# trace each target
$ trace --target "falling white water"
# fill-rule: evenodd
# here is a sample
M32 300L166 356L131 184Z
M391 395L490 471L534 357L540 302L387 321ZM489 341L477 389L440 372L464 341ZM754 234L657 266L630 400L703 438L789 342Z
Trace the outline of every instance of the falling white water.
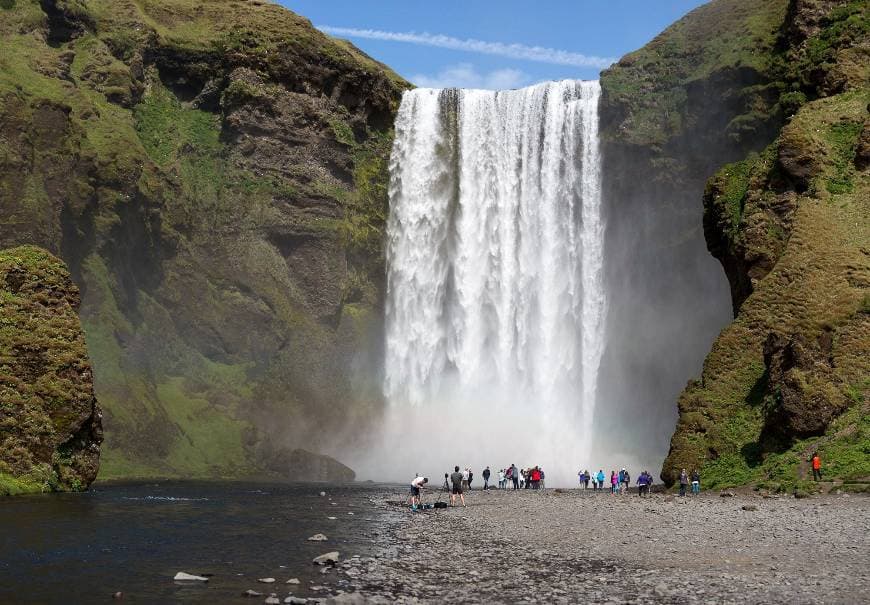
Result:
M510 91L416 89L405 93L396 123L396 137L391 159L390 208L387 249L388 274L385 391L389 406L383 437L385 450L372 452L367 470L396 468L402 476L418 471L437 477L457 463L479 472L486 464L496 471L513 463L521 467L542 465L550 483L574 483L578 467L593 465L589 459L597 377L603 346L602 224L598 122L598 82L563 81Z

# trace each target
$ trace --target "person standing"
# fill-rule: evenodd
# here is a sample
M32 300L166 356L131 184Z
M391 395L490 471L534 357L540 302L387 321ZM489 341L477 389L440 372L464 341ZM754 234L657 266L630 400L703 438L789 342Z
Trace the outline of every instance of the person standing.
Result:
M630 474L626 469L622 469L623 471L623 479L622 483L623 487L623 492L627 493L629 489L630 485Z
M468 472L468 488L470 491L473 478L473 473L469 467Z
M693 495L700 495L700 474L698 470L694 469L691 475L691 487Z
M618 494L618 485L619 485L618 481L619 477L615 470L612 470L610 478L611 490L611 495Z
M488 489L488 482L490 478L491 474L491 472L489 466L488 466L483 470L482 475L484 481L484 485L483 489L486 490Z
M512 464L509 470L513 486L513 490L519 490L519 470L514 463Z
M684 498L686 494L686 489L689 482L688 475L685 468L681 470L679 478L680 486L679 491L679 495Z
M638 488L639 497L643 497L644 493L644 490L646 486L646 473L644 470L638 477L636 481Z
M818 452L814 452L811 460L813 473L813 477L814 481L818 482L822 480L821 473L821 460Z
M468 490L470 486L470 472L468 468L465 468L461 473L462 477L462 481L461 485L464 490Z
M603 486L605 479L605 475L602 468L601 468L597 474L598 491L599 490L603 490Z
M587 468L583 473L583 478L584 490L588 490L590 478L590 473Z
M506 485L506 477L504 469L500 469L498 472L498 489L505 489Z
M452 484L451 496L450 497L451 506L456 506L456 498L458 495L464 508L466 506L464 498L463 487L463 473L460 472L458 464L454 469L454 472L449 476Z
M545 473L544 471L541 467L539 470L540 480L540 489L545 489Z

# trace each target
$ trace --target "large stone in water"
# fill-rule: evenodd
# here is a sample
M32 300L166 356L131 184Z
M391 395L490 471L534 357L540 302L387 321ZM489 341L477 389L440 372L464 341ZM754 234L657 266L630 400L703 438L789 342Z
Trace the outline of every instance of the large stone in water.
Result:
M321 555L313 559L313 564L318 565L335 565L338 561L340 556L338 551L333 551Z
M176 581L209 581L209 577L200 576L189 574L185 572L179 572L172 578Z

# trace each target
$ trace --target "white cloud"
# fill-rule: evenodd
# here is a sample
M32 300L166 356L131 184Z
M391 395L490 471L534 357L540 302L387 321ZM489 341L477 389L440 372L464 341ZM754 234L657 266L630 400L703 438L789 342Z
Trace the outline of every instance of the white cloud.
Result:
M410 81L419 87L430 88L468 88L502 90L522 87L531 83L531 79L529 75L521 71L513 69L499 69L484 73L479 72L474 66L468 63L462 63L446 67L435 75L429 75L419 74L411 77Z
M318 29L330 35L400 42L465 51L554 64L581 67L606 68L613 63L616 59L588 55L557 49L513 43L489 42L473 39L462 39L440 34L405 32L394 32L379 30L350 28L325 25L317 25Z

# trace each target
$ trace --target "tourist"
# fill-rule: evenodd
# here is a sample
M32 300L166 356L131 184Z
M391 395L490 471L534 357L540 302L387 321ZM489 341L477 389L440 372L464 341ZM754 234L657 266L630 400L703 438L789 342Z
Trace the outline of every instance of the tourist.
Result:
M541 474L540 469L536 466L529 472L532 488L536 490L540 488Z
M513 490L519 489L519 477L520 473L518 468L513 463L509 469L509 471L513 486Z
M639 497L643 497L647 484L647 474L644 470L638 477L636 481L638 488Z
M583 478L584 490L588 490L589 483L590 479L590 473L587 468L583 473Z
M605 475L602 468L601 468L597 474L597 489L599 490L603 490L603 487L605 479Z
M685 468L681 470L679 478L680 486L679 490L679 494L682 498L686 496L686 489L689 482L688 475Z
M491 475L490 469L488 465L484 470L483 469L482 476L484 481L484 485L483 489L486 490L488 489L488 482Z
M618 475L615 470L612 470L610 478L611 490L612 495L618 493Z
M462 472L462 480L461 485L464 491L470 489L470 472L468 468L465 468Z
M821 460L818 452L814 452L811 459L813 475L813 478L815 482L821 481Z
M417 476L411 483L410 498L412 510L417 510L417 506L421 504L421 490L428 482L428 478Z
M456 498L458 495L464 508L466 506L464 498L463 488L464 480L464 475L460 472L458 464L454 469L454 471L450 476L452 487L450 499L451 506L456 506Z
M693 495L699 495L700 491L700 473L696 468L691 475L691 486Z
M504 469L500 469L498 472L498 489L505 489L506 485L506 477Z
M545 473L542 468L541 470L539 467L540 483L539 481L540 487L541 490L545 489Z
M630 474L624 467L622 470L622 483L623 487L622 491L627 493L630 486Z
M471 489L471 485L473 480L473 473L469 467L468 472L468 486L469 490Z
M617 494L621 493L624 477L625 469L621 469L618 473L617 480L617 491L616 489Z

